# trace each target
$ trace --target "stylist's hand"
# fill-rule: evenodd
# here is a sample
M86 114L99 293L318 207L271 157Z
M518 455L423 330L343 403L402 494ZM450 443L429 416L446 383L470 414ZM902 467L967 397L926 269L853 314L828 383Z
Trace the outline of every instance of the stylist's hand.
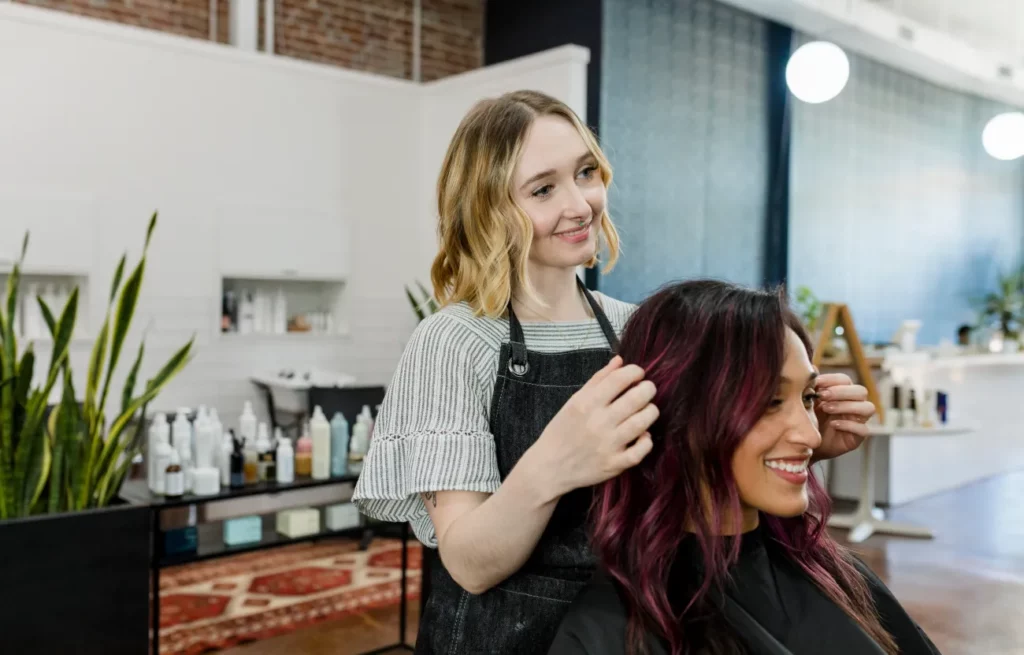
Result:
M822 438L821 446L815 451L814 460L820 460L834 458L858 448L869 435L868 422L876 412L874 404L868 400L868 391L864 386L853 383L850 377L844 374L824 374L817 377L816 388L821 400L816 405L816 411Z
M547 426L531 450L556 497L575 489L590 486L606 480L639 463L651 451L652 443L648 429L659 416L659 411L651 402L655 395L655 384L644 379L644 371L637 365L624 366L621 357L616 356L569 399Z

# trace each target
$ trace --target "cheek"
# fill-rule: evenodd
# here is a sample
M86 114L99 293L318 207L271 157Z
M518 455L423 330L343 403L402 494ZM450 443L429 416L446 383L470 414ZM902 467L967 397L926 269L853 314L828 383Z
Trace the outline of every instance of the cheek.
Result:
M524 210L530 218L533 228L535 240L543 239L553 233L557 226L559 218L557 212L552 211L549 206L533 200L527 203Z
M583 188L583 195L595 214L596 216L605 210L607 199L607 191L603 184L598 180Z

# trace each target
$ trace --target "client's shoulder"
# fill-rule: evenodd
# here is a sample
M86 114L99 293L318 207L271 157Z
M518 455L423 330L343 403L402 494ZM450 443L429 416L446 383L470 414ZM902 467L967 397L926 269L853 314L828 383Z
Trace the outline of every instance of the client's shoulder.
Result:
M563 619L548 655L622 655L626 652L625 639L628 623L628 612L615 584L605 573L598 571L575 599Z
M602 570L598 570L577 597L572 605L572 609L582 613L591 612L597 612L612 616L621 616L624 623L627 615L627 609L617 586L608 574Z

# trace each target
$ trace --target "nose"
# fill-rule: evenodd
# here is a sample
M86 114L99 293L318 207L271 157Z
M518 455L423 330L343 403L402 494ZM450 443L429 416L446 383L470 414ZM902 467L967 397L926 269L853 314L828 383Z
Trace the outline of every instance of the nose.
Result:
M582 190L579 186L574 184L566 186L569 190L566 196L565 206L563 209L563 216L569 220L580 218L590 218L592 214L592 208Z
M795 445L815 450L821 445L822 440L814 410L799 409L794 414L789 424L786 437L789 442Z

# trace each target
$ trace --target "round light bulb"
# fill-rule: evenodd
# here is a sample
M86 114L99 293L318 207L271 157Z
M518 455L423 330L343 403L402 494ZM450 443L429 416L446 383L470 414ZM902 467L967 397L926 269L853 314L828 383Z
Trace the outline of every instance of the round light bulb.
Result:
M786 68L786 79L788 87L795 97L810 104L818 104L834 99L845 87L850 77L850 64L845 52L832 42L815 41L804 44L792 54Z
M982 132L982 143L987 153L995 159L1007 161L1016 159L1024 155L1024 113L1018 112L1007 112L996 116L989 120Z

